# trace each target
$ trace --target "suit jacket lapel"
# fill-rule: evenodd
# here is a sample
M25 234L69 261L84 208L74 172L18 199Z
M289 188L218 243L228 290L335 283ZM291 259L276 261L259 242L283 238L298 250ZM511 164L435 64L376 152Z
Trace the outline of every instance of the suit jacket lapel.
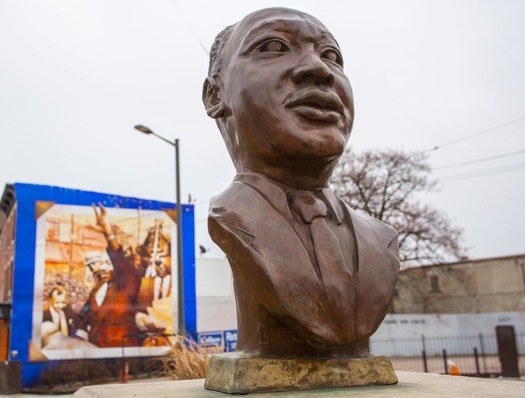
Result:
M261 175L254 173L245 173L236 175L235 181L239 181L248 185L260 193L263 198L291 224L293 220L293 218L289 208L285 192L274 183L271 182L266 178Z

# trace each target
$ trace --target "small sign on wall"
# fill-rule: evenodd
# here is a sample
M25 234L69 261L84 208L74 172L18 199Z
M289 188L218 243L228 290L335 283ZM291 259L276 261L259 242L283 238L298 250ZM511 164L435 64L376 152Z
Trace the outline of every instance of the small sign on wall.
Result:
M198 334L198 343L205 352L210 353L220 353L224 352L224 343L223 334L222 330L217 332L203 332Z
M224 331L225 349L226 352L231 352L235 350L237 341L237 330L226 330L228 331Z

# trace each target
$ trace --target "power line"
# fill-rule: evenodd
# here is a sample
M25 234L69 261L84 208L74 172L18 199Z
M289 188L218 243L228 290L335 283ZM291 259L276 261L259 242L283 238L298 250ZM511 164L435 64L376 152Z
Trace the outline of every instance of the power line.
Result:
M462 180L481 177L489 175L502 173L520 170L525 168L525 163L518 163L509 165L492 168L466 173L462 173L454 175L445 176L436 180L441 183L444 183Z
M494 126L488 128L466 136L444 143L433 147L433 148L426 150L426 152L430 152L435 151L444 147L452 145L475 137L481 135L498 130L499 129L505 127L525 121L525 116Z
M497 159L513 156L521 153L525 153L525 149L515 151L489 157L474 160L465 162L435 167L432 169L436 170L448 168L450 168L479 163L492 160Z
M206 56L207 58L209 55L209 51L200 39L193 28L193 27L189 20L184 13L182 9L175 0L172 0L172 2L178 10L185 21L189 29L192 33L193 35L200 45Z

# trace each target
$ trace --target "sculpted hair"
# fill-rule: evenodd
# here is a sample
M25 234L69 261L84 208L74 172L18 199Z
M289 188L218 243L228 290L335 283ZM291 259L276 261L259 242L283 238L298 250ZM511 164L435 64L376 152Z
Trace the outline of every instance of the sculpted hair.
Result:
M219 72L221 67L222 61L222 54L224 47L230 38L232 32L235 25L230 25L224 29L217 35L213 44L211 48L209 57L210 57L208 73L208 76L211 77Z

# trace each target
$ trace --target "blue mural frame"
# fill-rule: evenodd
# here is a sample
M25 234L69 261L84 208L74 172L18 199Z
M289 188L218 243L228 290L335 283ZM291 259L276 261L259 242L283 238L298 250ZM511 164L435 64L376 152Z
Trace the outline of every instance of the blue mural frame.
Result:
M46 201L64 205L72 205L89 206L93 203L101 203L107 208L118 208L152 210L176 209L176 205L172 203L73 189L50 186L16 183L14 185L17 206L16 213L15 248L12 307L9 360L17 360L22 362L23 382L23 387L29 387L37 381L41 371L50 363L29 363L29 342L31 338L32 327L36 241L36 230L35 205L37 201ZM185 315L186 329L188 333L195 333L197 329L196 314L195 256L195 223L194 206L182 204L182 242Z

